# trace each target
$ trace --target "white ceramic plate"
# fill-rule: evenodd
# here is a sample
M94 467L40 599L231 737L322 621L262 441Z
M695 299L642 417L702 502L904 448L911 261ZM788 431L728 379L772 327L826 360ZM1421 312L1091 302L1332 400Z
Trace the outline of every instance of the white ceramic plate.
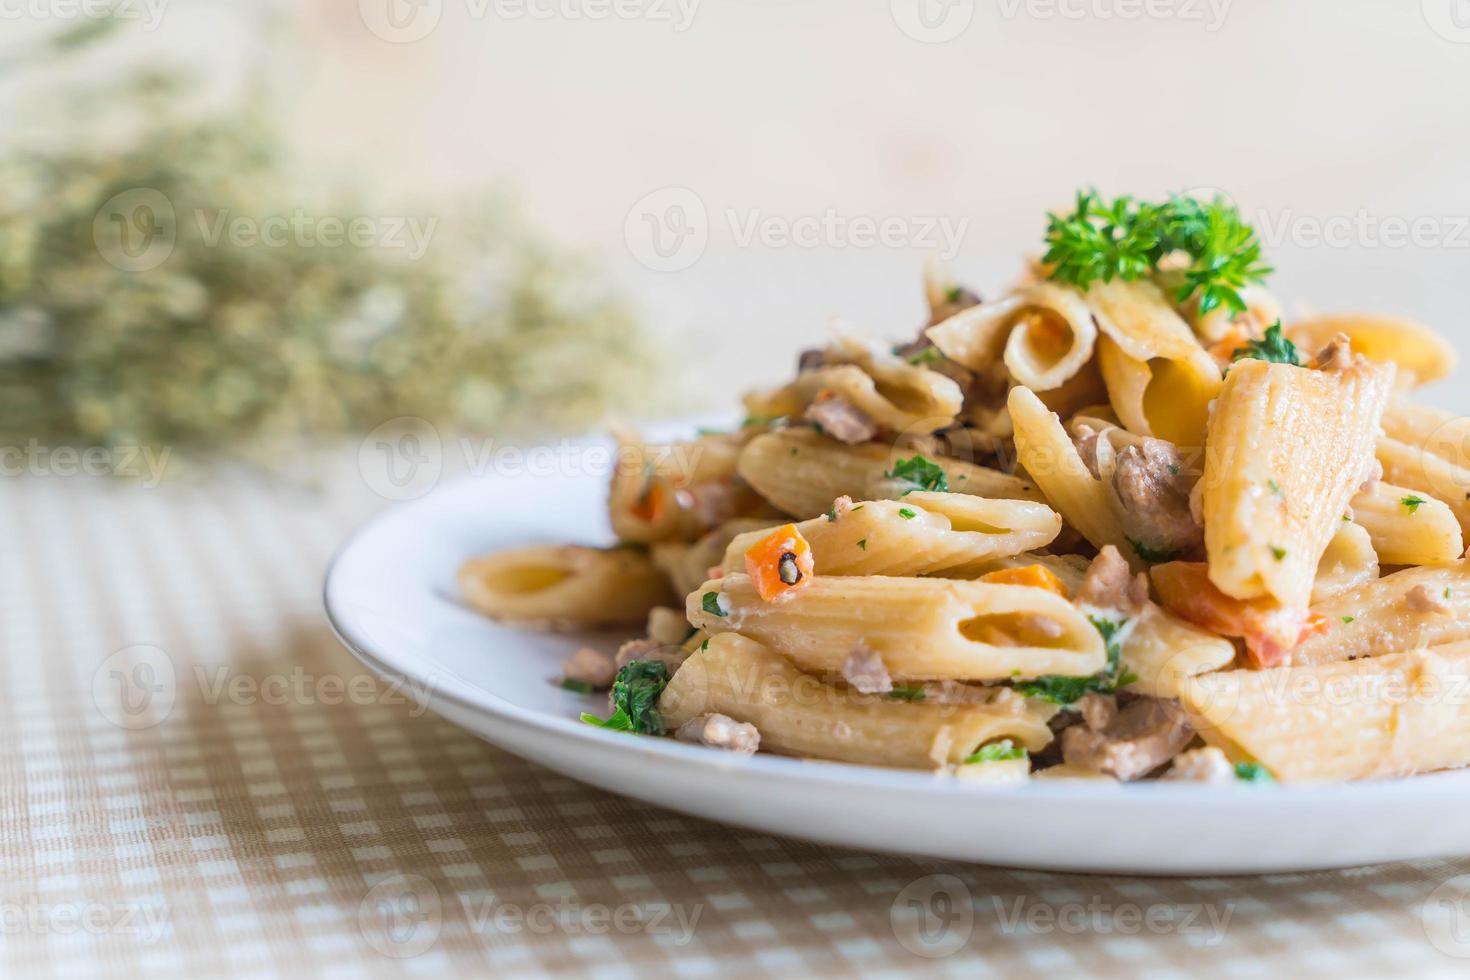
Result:
M664 739L604 731L578 722L582 710L605 714L605 697L567 693L554 684L562 659L588 637L544 635L499 626L466 609L457 599L453 573L464 558L507 546L568 540L596 544L611 540L604 514L605 480L571 475L464 478L381 514L347 540L327 572L326 611L339 638L369 669L412 692L426 692L430 708L498 746L586 783L690 814L776 833L856 847L1030 868L1166 874L1307 870L1470 853L1470 773L1446 773L1404 780L1315 787L1244 786L1226 789L1159 783L1124 786L1086 781L1037 782L1017 787L979 787L922 773L796 760L765 755L747 758ZM585 452L567 458L596 459Z

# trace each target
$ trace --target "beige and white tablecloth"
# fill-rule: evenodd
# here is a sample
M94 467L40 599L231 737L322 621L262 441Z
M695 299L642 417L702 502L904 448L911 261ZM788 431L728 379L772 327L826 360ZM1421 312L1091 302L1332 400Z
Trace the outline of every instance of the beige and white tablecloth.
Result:
M4 681L0 730L0 977L489 975L595 971L599 976L944 973L969 977L1075 973L1138 976L1464 975L1470 968L1470 860L1428 861L1331 873L1175 880L1034 873L845 851L706 823L591 789L499 751L386 690L337 647L319 608L320 575L336 542L365 510L361 499L232 475L147 486L119 481L38 477L0 478L0 649ZM163 699L141 723L118 705L117 690Z

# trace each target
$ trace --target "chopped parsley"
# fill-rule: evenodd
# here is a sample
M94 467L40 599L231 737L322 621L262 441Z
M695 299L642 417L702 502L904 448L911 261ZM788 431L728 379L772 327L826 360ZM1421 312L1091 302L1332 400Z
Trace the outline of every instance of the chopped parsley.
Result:
M1267 482L1268 489L1276 496L1282 496L1281 488L1278 482L1274 479L1269 479Z
M1420 506L1427 502L1424 498L1419 497L1416 495L1409 495L1401 498L1400 503L1408 510L1411 515L1415 513Z
M1258 762L1241 762L1234 766L1235 776L1238 781L1253 783L1271 783L1275 781L1269 771Z
M1253 228L1242 220L1239 210L1221 196L1209 203L1174 194L1164 203L1151 203L1124 196L1109 202L1090 189L1077 192L1075 210L1068 215L1048 214L1044 263L1051 267L1047 277L1085 290L1092 282L1135 281L1150 276L1165 257L1181 251L1191 258L1175 298L1180 304L1198 295L1200 315L1222 306L1241 313L1247 308L1239 291L1249 283L1263 281L1273 270L1263 261L1261 245Z
M1178 463L1168 463L1167 468L1172 475L1179 475L1181 471Z
M1165 563L1173 561L1181 556L1183 552L1179 550L1174 550L1153 548L1129 537L1128 542L1138 556L1143 560L1151 564Z
M906 508L900 508L898 512L901 517L906 520L910 520L915 518L917 514L914 510L904 507Z
M700 649L702 652L708 650L710 639L706 638L701 644Z
M953 286L946 292L945 296L948 303L953 304L959 303L963 295L963 289L959 286Z
M1107 650L1107 667L1102 673L1084 677L1069 677L1054 675L1044 675L1033 680L1013 684L1014 690L1028 697L1033 697L1063 706L1070 706L1089 692L1110 693L1137 680L1137 675L1121 664L1121 639L1118 634L1127 622L1127 618L1117 621L1090 616L1089 620L1102 636Z
M926 693L922 685L896 685L886 694L889 698L908 701L923 701L926 697Z
M1278 546L1272 545L1271 544L1270 549L1274 559L1279 562L1285 558L1287 554L1287 550Z
M835 500L826 515L828 522L835 522L838 518L836 507L836 503Z
M702 607L704 611L723 618L729 615L721 603L722 593L710 591L703 594L702 599Z
M930 346L908 357L907 362L912 365L918 366L936 364L942 360L943 356L937 347Z
M750 414L745 417L741 424L742 429L751 427L764 426L769 426L774 427L786 422L785 416L766 416L755 414Z
M922 455L917 455L909 459L900 459L895 462L892 469L884 472L884 477L909 484L909 488L904 491L904 495L917 490L944 492L949 490L948 479L942 468Z
M658 707L659 698L668 682L667 664L656 660L633 660L619 670L611 690L610 699L613 711L609 718L601 719L587 713L581 714L581 720L585 723L611 730L648 734L661 734L664 730L664 722Z
M1280 320L1276 324L1266 329L1264 339L1260 340L1248 340L1244 346L1235 350L1231 360L1258 359L1274 362L1302 366L1301 358L1294 343L1283 336Z
M559 685L562 689L581 694L588 694L592 693L594 689L592 685L586 682L567 678L561 678Z
M1351 624L1355 619L1355 617L1351 615L1345 615L1341 617L1341 622L1345 624Z
M1443 592L1443 597L1446 599L1450 599L1452 592L1451 587L1446 586Z
M866 538L857 541L857 545L860 550L866 550L867 540Z
M1015 760L1027 758L1027 750L1022 746L1016 745L1011 739L1007 738L992 742L982 746L974 753L964 760L965 765L985 762Z

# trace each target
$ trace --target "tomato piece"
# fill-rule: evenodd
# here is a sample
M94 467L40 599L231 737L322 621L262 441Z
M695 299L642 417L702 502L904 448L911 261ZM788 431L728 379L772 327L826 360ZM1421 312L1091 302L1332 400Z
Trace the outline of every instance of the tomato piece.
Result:
M1243 638L1251 661L1258 667L1272 667L1286 664L1291 650L1307 635L1327 627L1325 618L1304 608L1286 607L1271 599L1242 600L1224 594L1209 580L1207 564L1198 562L1171 562L1154 566L1152 573L1153 582L1164 608L1190 622L1224 636Z
M794 523L789 523L776 529L750 547L745 554L745 568L762 600L769 601L810 584L814 576L814 564L810 546L797 529Z
M1000 584L1011 584L1038 587L1055 593L1064 598L1069 598L1067 587L1051 570L1040 564L1033 564L1026 566L999 570L982 575L978 581Z
M668 489L659 480L650 480L642 494L629 510L632 516L647 523L656 523L667 509L668 499Z

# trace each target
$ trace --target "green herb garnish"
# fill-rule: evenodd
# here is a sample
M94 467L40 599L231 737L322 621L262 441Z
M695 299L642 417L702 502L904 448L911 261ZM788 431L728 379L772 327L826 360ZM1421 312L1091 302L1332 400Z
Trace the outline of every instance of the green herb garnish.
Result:
M926 693L923 687L919 685L896 685L886 694L889 698L908 701L923 701L926 697Z
M1033 680L1013 684L1014 689L1025 696L1038 698L1058 705L1070 706L1088 692L1111 693L1136 681L1138 677L1121 663L1121 639L1118 634L1127 622L1127 618L1116 621L1090 616L1089 620L1102 636L1107 649L1107 667L1103 673L1084 677L1067 677L1055 675L1044 675Z
M1400 503L1408 510L1411 515L1415 513L1420 506L1428 501L1415 495L1409 495L1401 498Z
M900 508L898 512L901 517L906 520L910 520L915 518L917 514L914 510L907 508Z
M1010 739L1002 739L982 746L974 753L965 759L963 764L967 765L977 763L1023 759L1027 758L1027 750L1022 746L1018 746Z
M562 678L559 685L562 689L581 694L591 694L595 688L589 683L568 678Z
M658 707L659 698L668 682L668 666L660 660L633 660L620 669L612 686L610 697L613 713L605 720L586 713L580 715L583 722L607 729L647 734L661 734L664 730L664 722Z
M1247 341L1243 347L1236 349L1232 356L1232 360L1250 359L1259 359L1272 362L1303 366L1300 356L1294 343L1283 336L1280 320L1276 324L1266 329L1264 339Z
M1238 781L1253 783L1269 783L1276 782L1267 769L1258 762L1241 762L1234 766L1235 776Z
M945 492L949 490L948 479L942 468L932 461L921 455L917 455L909 459L900 459L895 462L892 469L883 473L884 477L900 481L910 485L903 495L918 490Z
M720 604L721 593L712 591L703 594L702 599L702 609L707 612L723 618L729 615Z
M1286 557L1287 553L1286 549L1271 544L1270 550L1275 560L1280 561Z
M907 358L907 362L912 365L921 366L936 364L943 360L943 356L937 347L932 347L925 348L917 353L912 355Z
M1085 289L1095 281L1135 281L1151 275L1164 257L1181 251L1191 259L1175 298L1180 304L1197 295L1201 315L1222 305L1241 313L1247 308L1239 291L1249 283L1263 281L1273 270L1264 263L1255 231L1243 221L1237 209L1220 196L1208 203L1176 195L1161 204L1138 201L1128 195L1107 203L1094 189L1077 193L1075 211L1065 216L1049 213L1044 260L1051 268L1049 278Z
M1180 557L1183 552L1179 550L1157 549L1131 538L1127 538L1129 544L1140 558L1151 564L1163 563L1173 561Z
M1345 624L1351 624L1355 619L1355 617L1351 615L1345 615L1341 617L1341 622Z
M862 550L866 551L867 539L865 538L857 541L857 546Z

